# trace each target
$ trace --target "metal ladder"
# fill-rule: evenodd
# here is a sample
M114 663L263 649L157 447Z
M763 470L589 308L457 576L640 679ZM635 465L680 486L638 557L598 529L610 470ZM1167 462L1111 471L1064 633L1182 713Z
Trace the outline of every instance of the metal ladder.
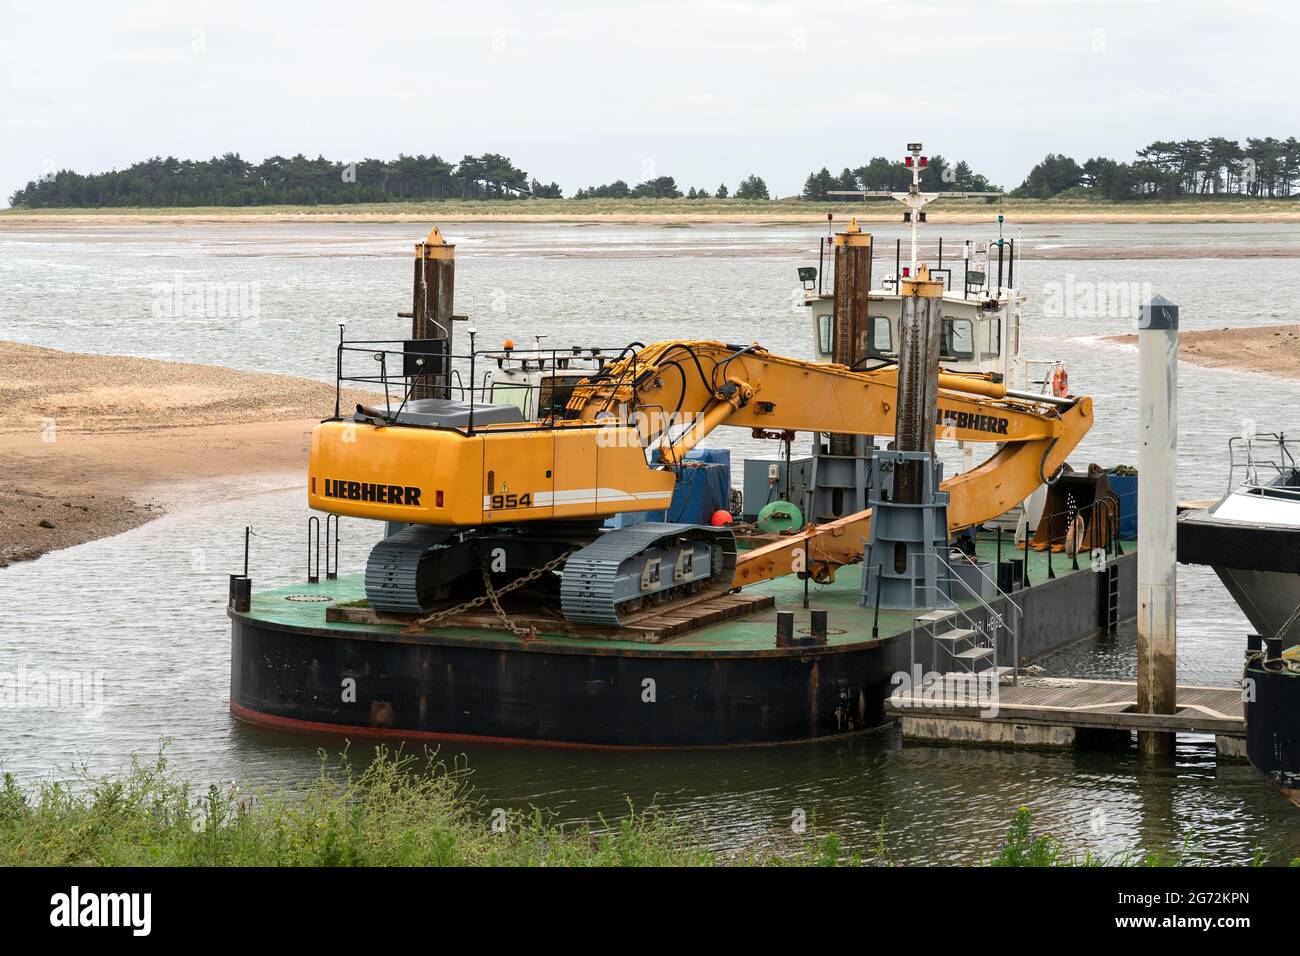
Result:
M1112 637L1118 635L1119 625L1120 582L1118 566L1112 562L1107 562L1099 575L1099 615L1104 624L1105 634Z

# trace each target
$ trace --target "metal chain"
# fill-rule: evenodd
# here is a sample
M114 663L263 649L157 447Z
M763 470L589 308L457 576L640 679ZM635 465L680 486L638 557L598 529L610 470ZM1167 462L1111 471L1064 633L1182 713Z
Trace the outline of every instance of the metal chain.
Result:
M562 564L577 549L572 549L499 589L493 587L486 555L480 555L480 567L485 593L461 604L426 616L410 624L404 631L410 633L431 626L442 620L491 602L494 611L505 627L517 636L536 637L536 631L534 627L515 624L500 605L500 597L534 580Z

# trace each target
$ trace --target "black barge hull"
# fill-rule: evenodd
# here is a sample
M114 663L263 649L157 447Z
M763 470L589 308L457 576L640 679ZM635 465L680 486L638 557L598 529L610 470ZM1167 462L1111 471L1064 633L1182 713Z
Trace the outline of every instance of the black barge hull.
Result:
M271 727L373 736L525 742L594 747L687 747L758 744L810 739L867 729L883 722L882 702L892 688L879 644L854 650L820 647L727 657L655 654L527 645L462 644L366 635L313 634L233 615L231 711L242 720Z
M308 595L271 592L255 600L251 611L232 611L231 712L241 720L279 729L401 738L526 742L561 746L675 748L770 744L814 739L869 730L885 723L883 705L900 675L921 676L911 668L950 670L951 663L920 630L913 641L906 612L881 622L880 637L872 638L872 617L856 604L856 584L848 576L819 595L834 635L827 644L775 647L773 616L728 621L700 634L661 644L547 638L524 642L505 634L450 630L407 635L398 627L327 622L323 605L289 603ZM1032 586L1013 595L1024 615L1017 642L1002 634L997 661L1027 661L1097 632L1109 617L1132 618L1136 557L1131 553L1111 560L1118 574L1119 607L1106 610L1107 577L1085 569L1048 578L1038 570ZM306 587L312 593L349 596L343 580ZM1012 616L1004 598L992 603L1004 619Z

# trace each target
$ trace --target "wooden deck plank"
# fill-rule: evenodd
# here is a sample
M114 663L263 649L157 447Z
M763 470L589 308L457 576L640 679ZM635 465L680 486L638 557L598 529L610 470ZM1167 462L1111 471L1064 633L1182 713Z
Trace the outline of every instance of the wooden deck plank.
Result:
M623 641L658 643L720 622L766 610L774 605L775 597L769 594L729 594L703 598L692 604L678 605L665 609L650 608L630 616L620 628L608 629L572 624L561 617L507 608L507 612L515 625L535 628L539 634L558 634ZM379 614L369 607L336 606L326 609L326 620L365 624L408 625L416 619L415 615ZM504 625L490 608L477 609L441 620L438 626L503 631Z
M1177 693L1178 711L1173 714L1141 714L1136 711L1136 684L1120 681L1049 679L1022 680L1019 685L999 684L996 697L978 701L963 700L954 693L942 693L935 684L892 696L885 706L890 716L940 718L1007 723L1030 723L1079 728L1102 728L1120 730L1163 730L1241 736L1246 732L1240 687L1179 686ZM959 688L958 682L945 680L945 688Z

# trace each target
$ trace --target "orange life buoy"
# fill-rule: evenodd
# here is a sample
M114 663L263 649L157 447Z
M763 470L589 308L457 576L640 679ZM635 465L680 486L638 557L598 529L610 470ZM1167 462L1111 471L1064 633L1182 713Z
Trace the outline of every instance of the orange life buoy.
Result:
M1066 397L1068 393L1068 375L1064 365L1057 365L1052 377L1052 388L1053 394L1057 397Z

